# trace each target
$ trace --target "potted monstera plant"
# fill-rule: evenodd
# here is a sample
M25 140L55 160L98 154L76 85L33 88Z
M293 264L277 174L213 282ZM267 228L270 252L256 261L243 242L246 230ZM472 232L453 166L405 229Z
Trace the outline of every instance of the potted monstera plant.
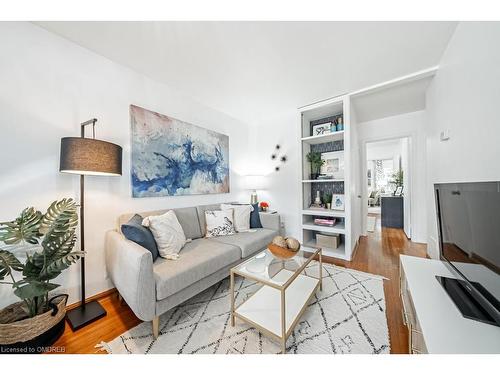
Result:
M44 214L32 207L24 209L14 221L0 223L0 283L10 285L14 294L21 300L0 310L0 346L3 352L18 352L37 353L54 343L64 332L67 296L63 294L54 295L54 291L59 285L51 281L81 257L83 252L73 250L76 240L75 232L78 222L76 203L71 199L63 199L52 203ZM21 259L23 248L25 254Z

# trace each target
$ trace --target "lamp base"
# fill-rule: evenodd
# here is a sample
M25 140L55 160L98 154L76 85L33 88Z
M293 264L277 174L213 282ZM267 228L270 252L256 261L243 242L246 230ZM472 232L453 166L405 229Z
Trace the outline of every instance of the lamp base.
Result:
M256 191L254 191L253 193L252 191L251 198L251 203L252 205L258 203L258 200Z
M107 314L106 310L96 301L92 301L69 311L66 315L69 324L73 331L75 331L103 317Z

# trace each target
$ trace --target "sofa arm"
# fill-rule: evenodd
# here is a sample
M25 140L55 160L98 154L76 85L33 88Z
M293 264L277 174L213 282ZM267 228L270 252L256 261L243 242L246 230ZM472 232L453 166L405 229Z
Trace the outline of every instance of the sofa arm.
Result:
M273 214L264 212L259 212L260 219L262 224L263 228L274 230L278 232L280 232L281 227L280 222L280 215L276 213Z
M144 321L151 321L155 316L155 307L156 299L155 284L153 272L153 263L151 253L140 245L128 240L121 234L114 230L106 232L106 241L105 245L106 253L106 264L109 276L120 294L138 318Z

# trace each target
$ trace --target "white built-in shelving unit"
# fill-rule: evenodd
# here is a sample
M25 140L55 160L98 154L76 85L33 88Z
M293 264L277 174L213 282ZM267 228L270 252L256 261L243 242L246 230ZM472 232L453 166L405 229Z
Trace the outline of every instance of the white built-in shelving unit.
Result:
M300 211L302 219L301 226L302 243L309 246L316 246L316 234L335 235L340 236L340 244L336 249L323 247L323 255L350 260L352 253L350 212L351 206L351 198L349 194L350 180L350 132L349 109L349 99L346 95L311 105L300 109L300 127L301 131L300 148L302 164L302 174L300 184L302 195ZM344 153L344 179L311 179L311 168L306 156L311 150L311 146L325 144L337 141L343 141L343 151L333 150L324 152L338 151ZM317 189L322 194L324 190L333 190L326 187L332 187L334 183L338 190L343 184L344 204L344 211L339 210L311 208ZM339 115L342 116L345 129L321 135L312 135L311 122ZM315 217L325 217L334 218L338 221L335 226L323 226L314 224Z

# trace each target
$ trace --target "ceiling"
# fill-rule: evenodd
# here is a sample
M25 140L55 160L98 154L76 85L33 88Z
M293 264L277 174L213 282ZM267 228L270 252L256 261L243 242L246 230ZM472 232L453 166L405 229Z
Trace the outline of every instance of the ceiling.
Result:
M42 27L110 59L167 85L211 107L250 124L317 101L349 92L433 66L437 64L456 26L455 22L36 22Z

